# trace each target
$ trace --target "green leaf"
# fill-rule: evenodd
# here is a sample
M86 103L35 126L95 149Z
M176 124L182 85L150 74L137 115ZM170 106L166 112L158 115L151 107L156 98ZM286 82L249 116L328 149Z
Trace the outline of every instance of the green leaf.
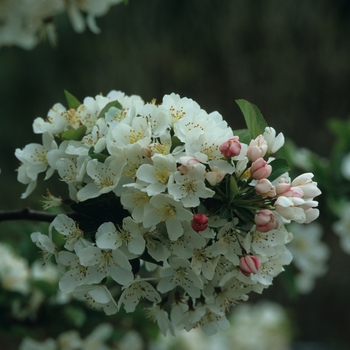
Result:
M172 136L171 139L171 144L172 142L171 149L171 153L176 147L180 146L184 145L183 144L178 137L174 136Z
M80 141L85 136L87 128L85 125L81 125L78 129L71 129L67 130L61 134L61 139L64 140L69 140Z
M114 107L120 110L120 112L123 108L121 104L117 100L115 101L109 102L101 111L98 117L99 118L104 118L106 113L108 112L111 107Z
M104 163L105 159L106 161L107 155L100 153L94 153L94 146L91 146L88 152L88 155L93 159L97 159L99 162Z
M68 91L64 90L65 95L67 102L69 108L76 109L81 105L81 102L74 96L70 93Z
M229 195L230 201L232 201L235 196L239 193L239 189L235 178L231 174L229 181L229 185L230 197Z
M268 179L268 180L272 182L273 181L283 174L289 171L291 169L290 168L287 161L285 159L281 158L276 158L270 163L269 163L272 167L272 172Z
M248 130L252 139L254 139L265 131L265 128L268 126L260 111L257 106L245 100L241 99L240 100L236 100L236 102L240 108L244 116Z
M240 129L238 130L234 130L233 133L234 135L239 137L239 141L242 143L249 144L251 140L251 136L248 129Z

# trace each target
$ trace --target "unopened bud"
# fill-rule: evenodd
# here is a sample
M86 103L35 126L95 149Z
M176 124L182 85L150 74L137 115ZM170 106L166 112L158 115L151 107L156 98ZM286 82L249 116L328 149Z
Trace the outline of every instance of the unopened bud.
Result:
M257 194L269 197L275 197L276 195L276 189L268 179L264 178L259 180L255 186L255 190Z
M255 139L250 141L250 143L247 150L247 157L250 161L254 161L259 158L264 157L267 151L268 147L267 142L263 136L264 135L260 135Z
M239 137L237 136L235 136L231 138L223 143L219 148L220 152L224 155L224 157L228 159L235 156L239 155L241 150L241 144L239 141Z
M191 221L191 225L194 231L198 232L203 231L208 227L208 217L204 214L194 214L193 216L193 220Z
M256 230L260 232L267 232L274 229L278 229L279 225L279 223L275 216L273 212L267 209L263 209L265 210L262 210L255 216L254 221L256 225Z
M247 255L245 256L240 258L240 269L242 273L246 276L249 276L251 273L256 274L261 264L259 258L255 256L251 255Z
M250 173L253 178L257 180L258 180L269 177L272 171L272 167L262 158L259 158L253 162L250 169Z

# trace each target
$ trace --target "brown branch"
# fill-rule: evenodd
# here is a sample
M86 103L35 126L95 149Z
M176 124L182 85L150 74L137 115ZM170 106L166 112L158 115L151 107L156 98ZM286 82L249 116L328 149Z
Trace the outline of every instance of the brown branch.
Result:
M0 209L0 222L5 221L27 220L31 221L52 222L54 219L58 214L49 213L42 211L33 210L29 208L24 208L24 209L5 211L1 211ZM71 218L76 220L79 219L79 215L76 213L66 213L67 216Z

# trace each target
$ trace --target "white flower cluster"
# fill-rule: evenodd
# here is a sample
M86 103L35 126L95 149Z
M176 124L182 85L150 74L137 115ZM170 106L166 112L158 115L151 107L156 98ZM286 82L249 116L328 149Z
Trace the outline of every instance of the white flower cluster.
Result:
M86 24L92 32L99 33L99 29L96 24L95 18L106 14L111 6L122 2L124 0L27 0L0 0L0 46L16 45L26 49L31 49L36 46L42 37L46 37L54 44L56 40L55 28L53 22L53 18L62 13L66 12L70 19L74 30L79 33L85 30Z
M321 193L309 172L291 181L280 160L271 157L284 143L283 134L276 135L274 128L265 127L262 133L246 143L240 141L218 112L207 113L194 101L175 94L165 95L161 104L145 103L137 96L128 96L118 91L112 91L106 96L86 97L82 104L70 94L66 94L70 109L58 103L53 106L46 119L36 118L33 125L34 132L42 134L44 144L29 144L23 150L17 149L15 154L22 163L18 170L18 181L28 185L24 198L35 189L38 174L45 172L47 180L55 171L68 186L71 206L79 215L74 218L60 213L50 225L48 236L34 231L32 239L43 251L44 260L53 256L63 272L59 285L62 291L87 300L92 306L101 308L108 314L113 314L123 306L127 312L133 312L142 298L151 304L145 309L149 317L157 322L163 334L200 327L208 334L215 334L219 327L228 329L229 323L225 315L231 305L248 299L247 294L252 291L261 293L293 258L285 245L293 238L283 225L290 222L307 223L318 217L317 202L312 199ZM67 201L48 195L45 207L56 206Z

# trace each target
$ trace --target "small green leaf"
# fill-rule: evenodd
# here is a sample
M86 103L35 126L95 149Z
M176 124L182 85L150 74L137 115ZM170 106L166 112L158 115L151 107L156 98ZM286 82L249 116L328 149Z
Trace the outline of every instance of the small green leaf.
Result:
M184 145L183 144L178 137L174 136L172 136L171 139L172 144L171 147L171 153L176 147L180 146Z
M285 159L281 158L275 158L270 164L272 167L272 172L268 179L271 182L277 179L278 177L287 172L291 169L290 168L287 161Z
M93 159L97 159L99 162L104 163L105 159L106 161L107 155L100 153L94 153L94 146L91 146L88 152L88 155Z
M265 128L268 126L260 111L257 106L245 100L241 99L240 100L236 100L236 102L240 108L244 116L251 138L254 139L265 131Z
M85 125L81 125L78 129L71 129L67 130L61 134L61 139L64 140L69 140L80 141L85 136L87 128Z
M232 203L233 198L239 193L239 189L235 178L231 174L229 181L230 200Z
M248 129L240 129L238 130L234 130L233 133L234 135L239 137L239 141L242 143L249 144L251 140L251 136Z
M111 107L114 107L120 110L120 112L123 108L121 104L117 100L115 101L109 102L101 111L98 117L99 118L104 118L106 113L108 112Z
M74 96L70 93L68 91L64 90L65 95L67 102L69 108L76 109L81 105L81 102Z

